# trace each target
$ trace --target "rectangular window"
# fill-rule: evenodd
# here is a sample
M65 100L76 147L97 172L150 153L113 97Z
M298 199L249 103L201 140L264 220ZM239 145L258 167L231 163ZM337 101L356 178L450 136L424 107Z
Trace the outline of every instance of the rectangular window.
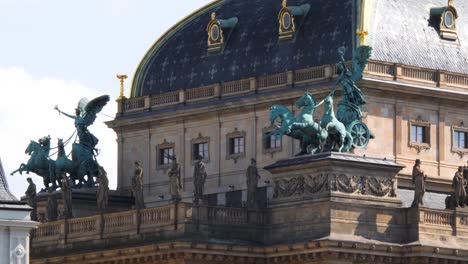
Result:
M271 135L267 137L265 141L265 149L277 149L281 148L281 136Z
M453 147L458 148L468 148L468 145L466 140L468 132L458 131L454 131L453 137L454 135L453 143Z
M244 137L232 137L234 138L230 138L230 154L239 154L244 153Z
M193 155L193 159L196 160L199 155L203 160L205 160L209 159L209 151L208 142L204 142L202 143L198 143L193 145L193 151L194 151Z
M162 148L161 150L160 148L159 159L159 163L160 165L164 165L171 164L172 162L172 158L174 154L174 152L173 148Z
M429 143L427 138L427 134L428 134L426 130L428 129L427 127L416 125L411 125L411 140L412 142L425 143Z

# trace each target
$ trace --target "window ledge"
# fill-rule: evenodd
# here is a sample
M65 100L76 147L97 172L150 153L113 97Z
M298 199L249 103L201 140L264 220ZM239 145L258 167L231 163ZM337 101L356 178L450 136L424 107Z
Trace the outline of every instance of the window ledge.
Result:
M461 157L459 158L463 158L466 155L468 155L468 149L466 148L451 147L453 148L451 149L452 153L458 154Z
M233 159L235 164L236 162L237 164L237 160L245 157L245 152L241 153L231 154L229 154L226 156L226 160L228 160Z
M429 143L421 142L410 142L409 145L410 148L415 148L417 150L418 154L422 151L431 149L431 145Z

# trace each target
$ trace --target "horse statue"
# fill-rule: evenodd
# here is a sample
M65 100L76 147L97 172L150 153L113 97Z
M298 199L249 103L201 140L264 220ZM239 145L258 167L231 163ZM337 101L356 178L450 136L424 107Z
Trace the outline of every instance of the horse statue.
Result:
M329 136L329 140L328 145L329 143L331 149L336 149L335 146L338 145L337 151L342 152L348 152L352 149L353 139L352 135L348 132L344 124L338 120L335 116L334 111L333 100L332 96L328 95L324 100L325 110L321 120L320 125L328 132Z
M76 171L76 167L73 161L68 158L65 151L63 139L59 138L57 147L58 149L56 162L55 160L55 174L59 177L63 177L64 174L69 174L70 178L73 182L73 187L81 186L84 180L83 177L79 178L75 172ZM76 180L78 180L78 184L75 184Z
M298 140L299 138L300 142L301 152L296 155L297 156L313 153L321 152L327 137L326 131L320 127L321 126L314 121L314 115L315 109L320 105L316 105L313 97L307 93L297 100L295 104L298 107L303 108L296 118L288 108L281 105L275 105L270 108L270 120L272 125L278 123L279 125L273 133L266 135L269 136L273 135L278 136L286 135Z
M28 146L25 151L25 153L31 156L26 164L22 163L19 168L11 173L12 176L18 171L21 175L24 170L28 174L32 172L43 178L45 188L49 188L49 184L52 184L52 188L56 188L58 181L55 176L55 162L49 159L50 145L50 136L41 138L38 143L32 140Z

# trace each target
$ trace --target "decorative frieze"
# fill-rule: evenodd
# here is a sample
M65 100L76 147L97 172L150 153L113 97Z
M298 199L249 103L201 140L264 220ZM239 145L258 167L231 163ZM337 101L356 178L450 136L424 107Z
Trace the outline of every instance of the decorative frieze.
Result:
M331 173L327 174L307 175L298 175L286 178L278 179L274 181L274 193L273 198L287 198L297 196L305 196L314 195L331 192L362 195L378 197L396 197L395 183L392 179L384 178L338 174Z

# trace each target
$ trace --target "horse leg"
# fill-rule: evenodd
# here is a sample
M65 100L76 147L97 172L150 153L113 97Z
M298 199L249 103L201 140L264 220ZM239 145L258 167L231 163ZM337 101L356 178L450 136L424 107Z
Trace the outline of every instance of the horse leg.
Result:
M340 143L339 152L342 152L343 149L345 144L346 134L346 133L343 134L342 132L340 135Z
M13 175L17 172L21 173L19 174L22 175L22 171L23 171L25 166L27 166L23 163L22 163L19 168L11 173L9 174L12 175Z

